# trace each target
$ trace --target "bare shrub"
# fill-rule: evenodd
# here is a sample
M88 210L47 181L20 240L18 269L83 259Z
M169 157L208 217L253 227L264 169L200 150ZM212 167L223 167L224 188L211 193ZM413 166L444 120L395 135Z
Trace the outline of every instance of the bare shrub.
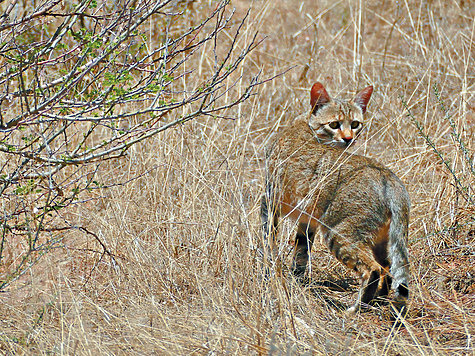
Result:
M105 160L120 160L136 144L169 128L199 117L226 118L226 110L246 100L258 81L258 77L244 78L249 84L236 91L233 84L244 79L236 71L256 44L255 35L246 48L236 49L235 44L244 20L236 20L233 12L226 9L228 1L218 2L199 18L193 8L193 1L109 1L83 0L76 4L68 1L45 0L38 2L11 2L2 6L0 21L0 101L1 105L0 118L0 193L2 202L0 252L1 271L0 289L4 288L49 250L61 244L63 232L74 229L90 234L100 243L104 253L113 256L95 233L75 224L68 215L68 208L94 198L92 191L109 187L97 179L96 175ZM189 65L190 59L200 55L205 50L214 52L213 71L200 76L200 69ZM109 185L124 184L112 180Z

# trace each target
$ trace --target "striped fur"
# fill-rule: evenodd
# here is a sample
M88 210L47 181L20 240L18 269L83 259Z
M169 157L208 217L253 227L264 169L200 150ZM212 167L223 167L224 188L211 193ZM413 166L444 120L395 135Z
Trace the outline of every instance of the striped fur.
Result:
M405 311L409 293L409 275L407 241L410 203L408 194L403 184L393 172L374 160L363 156L349 154L342 149L352 142L361 128L366 107L372 92L372 87L365 88L351 100L346 101L330 98L322 84L316 83L311 90L311 113L297 117L288 127L281 130L269 145L266 154L266 192L262 198L261 213L265 241L272 247L280 217L289 217L298 223L295 254L292 268L295 276L304 279L310 251L316 235L320 237L337 259L361 277L362 285L357 299L351 310L356 310L363 304L368 304L378 299L383 299L393 290L392 304L398 312Z

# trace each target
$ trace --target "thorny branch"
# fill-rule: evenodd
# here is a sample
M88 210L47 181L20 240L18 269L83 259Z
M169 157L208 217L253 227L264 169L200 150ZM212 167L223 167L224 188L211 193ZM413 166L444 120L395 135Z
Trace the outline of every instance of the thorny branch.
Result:
M1 204L0 227L0 291L20 276L44 254L61 244L62 238L71 228L93 237L105 254L114 260L114 255L95 233L66 219L68 208L90 200L94 189L106 189L111 186L98 182L96 177L104 160L116 160L126 155L130 147L172 127L202 116L232 118L229 109L248 99L256 86L262 83L258 76L243 79L238 71L246 57L259 43L256 35L244 46L238 46L247 16L238 21L234 11L228 10L229 0L214 3L207 17L199 19L193 11L194 1L150 0L82 0L75 5L67 1L49 0L26 2L10 1L0 2L0 188ZM208 47L214 48L215 65L207 74L199 77L190 60L200 55ZM241 94L236 94L235 84L243 80L249 83Z

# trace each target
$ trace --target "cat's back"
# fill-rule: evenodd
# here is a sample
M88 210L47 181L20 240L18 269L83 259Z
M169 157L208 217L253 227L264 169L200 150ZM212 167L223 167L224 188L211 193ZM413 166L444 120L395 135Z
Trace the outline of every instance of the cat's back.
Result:
M317 140L308 124L308 115L301 115L296 118L287 126L282 128L274 137L267 149L268 179L284 189L287 193L287 202L294 206L310 195L318 196L319 204L325 205L327 200L348 201L348 197L360 201L371 201L374 206L388 202L393 195L399 195L408 201L408 196L403 184L393 172L375 159L352 153L340 148L321 143Z

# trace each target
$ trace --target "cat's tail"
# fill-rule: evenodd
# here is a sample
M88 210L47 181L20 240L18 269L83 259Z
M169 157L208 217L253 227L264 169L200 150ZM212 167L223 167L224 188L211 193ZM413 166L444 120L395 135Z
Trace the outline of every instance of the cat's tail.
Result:
M406 305L409 297L409 265L407 247L408 230L410 203L408 193L402 184L398 184L392 188L393 192L390 195L391 223L389 229L389 258L391 262L390 273L392 280L391 288L394 292L394 296L392 304L397 312L403 316L407 313L407 309Z

